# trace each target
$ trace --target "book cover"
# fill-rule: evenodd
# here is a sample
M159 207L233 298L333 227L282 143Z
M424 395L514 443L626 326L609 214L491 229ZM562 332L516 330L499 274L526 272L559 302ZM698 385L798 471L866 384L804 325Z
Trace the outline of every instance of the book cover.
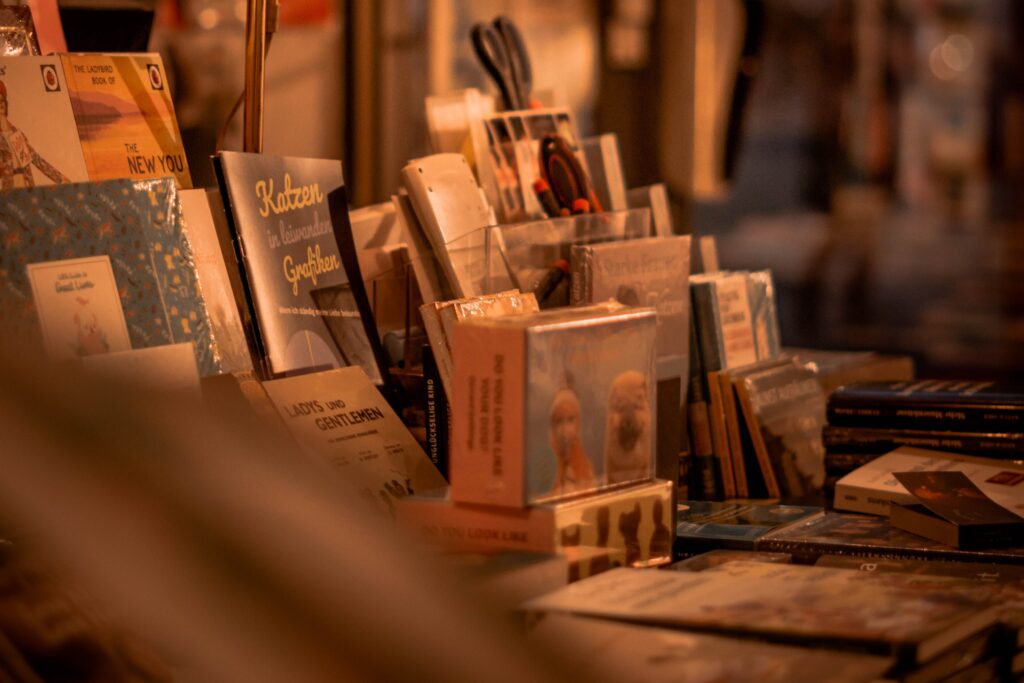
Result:
M821 439L821 432L825 422L825 398L812 370L795 361L775 366L741 377L735 386L759 463L769 463L779 487L785 495L797 497L810 495L820 491L824 481L824 450Z
M574 578L600 572L614 566L655 566L670 563L672 550L671 513L672 482L656 480L566 501L540 504L524 508L512 508L460 503L443 496L412 496L402 499L396 507L398 524L431 544L457 551L506 550L561 553L584 560L575 562Z
M1024 387L1006 383L930 380L900 382L875 382L849 385L836 390L829 398L828 421L834 425L993 432L1024 432Z
M612 303L552 310L533 314L461 321L455 328L452 355L460 360L455 366L453 403L452 496L456 501L517 506L593 491L617 484L647 480L654 476L655 402L654 378L656 315L653 309L628 308Z
M722 497L722 488L720 484L719 470L715 456L709 410L709 391L701 357L696 326L696 319L693 314L690 319L689 334L689 370L686 400L686 425L691 457L691 477L690 488L706 500L714 500Z
M275 377L300 372L358 365L377 383L384 379L353 289L358 278L351 278L343 262L336 230L344 230L345 217L337 216L340 225L334 226L327 195L344 186L341 161L310 159L221 151L214 160L226 205L259 342L259 350L266 362L265 375Z
M771 269L747 272L747 285L750 304L750 312L755 344L757 359L762 361L776 358L781 350L781 346L775 287Z
M811 506L785 505L772 503L734 503L707 501L681 501L677 504L676 543L677 555L690 555L716 549L753 550L757 539L776 529L819 512L822 508Z
M676 358L680 363L675 373L682 375L687 367L689 315L690 304L686 289L689 276L690 236L662 237L572 246L571 258L573 305L614 299L628 306L647 306L655 308L658 314L657 351L659 360Z
M703 552L672 564L670 569L677 571L687 571L698 572L730 562L739 561L750 561L774 563L792 563L792 556L785 553L775 553L759 552L751 550L719 549Z
M991 500L961 471L919 471L915 472L894 472L893 476L918 502L910 504L892 504L890 515L892 526L959 548L980 548L1002 546L1020 546L1024 540L1024 518Z
M442 490L446 485L446 481L384 398L360 367L348 367L265 382L263 386L293 436L308 453L327 462L358 494L389 516L394 516L395 501L411 494Z
M722 385L719 372L709 372L707 376L708 396L708 414L712 443L724 497L728 499L737 497L739 490L736 471L730 447L726 423L725 404L725 398L722 393Z
M755 550L792 553L797 562L812 563L823 555L836 554L845 556L948 561L986 563L1024 564L1024 549L1009 548L981 550L961 550L891 527L888 517L828 511L823 511L791 525L764 535L755 545Z
M63 183L88 181L89 177L60 57L19 56L15 57L0 57L0 190Z
M123 54L93 54L62 54L62 62L90 180L121 178L143 179L173 176L181 188L191 188L192 183L169 88L159 53Z
M693 307L693 313L696 318L704 366L707 372L750 364L758 360L756 343L751 314L747 273L716 273L696 275L690 279Z
M971 593L972 583L949 578L869 573L819 567L736 561L701 572L640 572L616 568L528 602L524 608L533 613L569 612L692 629L734 633L811 644L864 648L879 654L893 655L902 663L922 663L995 623L999 615L991 602Z
M201 375L220 373L220 359L187 240L182 232L177 192L172 179L158 180L115 180L93 183L75 183L9 190L0 204L0 281L5 293L0 299L0 317L7 332L31 344L36 339L43 345L39 304L35 299L28 266L101 256L108 256L132 349L182 342L192 343ZM77 328L73 312L71 320L78 348L87 354L120 349L109 312L113 305L99 304L104 292L109 301L110 287L95 268L47 268L45 281L39 266L34 266L40 290L74 287L74 307L79 307ZM44 300L42 315L48 316L51 304ZM67 339L66 332L52 331L59 339Z
M851 427L826 425L823 432L823 441L827 450L848 453L883 454L902 446L907 446L1009 460L1024 460L1024 433L1002 433L962 432L861 427Z
M891 666L890 658L864 654L812 649L752 640L674 630L561 614L548 614L534 624L528 634L528 640L539 644L564 643L560 651L575 672L600 671L610 680L637 681L652 683L788 683L794 681L815 681L819 683L867 683L881 678Z
M896 472L961 471L991 499L1008 510L1024 511L1024 467L1011 462L904 447L870 461L837 482L834 503L836 509L871 514L888 515L891 502L912 504L918 501L904 488L892 473Z

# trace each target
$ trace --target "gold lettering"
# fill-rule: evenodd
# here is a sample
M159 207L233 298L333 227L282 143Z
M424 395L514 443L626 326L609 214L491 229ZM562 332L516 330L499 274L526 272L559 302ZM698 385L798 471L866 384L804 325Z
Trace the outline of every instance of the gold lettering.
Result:
M292 285L293 296L297 296L299 291L299 283L303 280L310 280L315 286L318 282L318 276L341 269L340 258L336 255L331 255L324 258L321 254L320 244L313 247L307 247L307 257L305 262L295 263L293 258L289 254L283 258L283 269L286 280Z
M259 209L260 215L265 218L272 214L277 215L324 202L324 196L319 187L318 182L293 188L290 174L284 173L283 189L275 194L273 178L258 181L255 185L255 194L262 204Z

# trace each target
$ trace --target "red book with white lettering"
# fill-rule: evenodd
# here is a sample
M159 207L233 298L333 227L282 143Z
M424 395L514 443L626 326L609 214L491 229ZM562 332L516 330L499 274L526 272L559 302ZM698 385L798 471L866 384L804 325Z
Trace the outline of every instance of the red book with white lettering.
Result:
M354 254L345 254L340 244L351 244L351 230L347 210L341 161L286 157L224 151L213 157L252 321L263 380L345 366L360 366L377 385L386 380L385 361Z

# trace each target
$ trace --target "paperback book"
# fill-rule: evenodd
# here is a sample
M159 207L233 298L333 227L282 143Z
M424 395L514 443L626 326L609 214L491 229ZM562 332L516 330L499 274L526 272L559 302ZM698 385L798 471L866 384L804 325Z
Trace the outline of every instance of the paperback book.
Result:
M681 557L718 549L754 550L757 539L772 531L821 511L821 507L789 505L771 503L737 503L706 501L681 501L677 504L676 543L676 555Z
M690 278L693 312L696 323L704 369L707 372L749 364L758 360L748 289L748 279L746 273L719 273L698 274Z
M361 314L370 308L354 257L346 260L341 248L348 226L347 207L332 211L327 198L334 192L343 192L339 202L344 207L342 162L222 151L213 160L225 202L250 308L264 377L277 377L304 372L357 365L377 384L386 383L386 364L375 326Z

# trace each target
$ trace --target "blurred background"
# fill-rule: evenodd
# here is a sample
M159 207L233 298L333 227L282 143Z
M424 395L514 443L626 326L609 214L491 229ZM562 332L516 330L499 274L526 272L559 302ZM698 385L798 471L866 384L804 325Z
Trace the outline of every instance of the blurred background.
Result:
M533 61L535 87L576 112L582 133L617 132L629 187L664 181L672 194L677 231L717 236L722 267L775 269L783 339L787 345L910 353L923 375L1024 379L1024 91L1024 3L998 0L280 0L280 26L269 48L264 149L267 153L342 158L354 207L384 201L398 187L398 172L406 160L429 153L423 97L467 87L492 88L472 54L468 32L472 23L505 13L520 25ZM215 185L207 158L242 87L245 2L241 0L159 0L151 48L161 50L174 77L178 114L197 184ZM241 115L227 134L225 147L240 149Z

